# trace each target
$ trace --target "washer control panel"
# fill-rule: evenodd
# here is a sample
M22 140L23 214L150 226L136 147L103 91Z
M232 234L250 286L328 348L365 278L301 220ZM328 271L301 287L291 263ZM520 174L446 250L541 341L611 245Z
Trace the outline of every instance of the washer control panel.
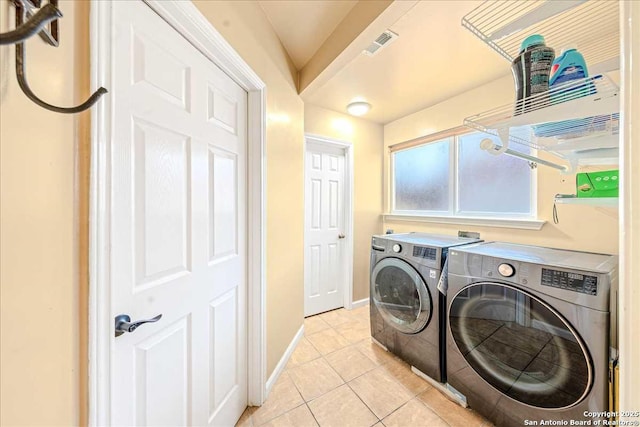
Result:
M436 248L431 247L415 246L413 248L413 256L431 260L435 261L437 257L437 252Z
M573 272L569 272L550 269L542 268L541 281L542 285L574 291L591 295L597 295L597 277Z

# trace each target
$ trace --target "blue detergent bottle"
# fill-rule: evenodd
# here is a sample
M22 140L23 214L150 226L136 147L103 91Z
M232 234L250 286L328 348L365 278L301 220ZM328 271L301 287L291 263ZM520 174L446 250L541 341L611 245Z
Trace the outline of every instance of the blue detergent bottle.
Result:
M587 78L588 74L587 67L583 56L573 47L572 47L562 49L560 56L554 59L551 68L549 80L549 87L552 88L553 86L563 84L574 80Z
M551 103L555 104L568 101L595 93L595 87L592 82L570 86L566 90L560 89L560 86L567 85L576 80L586 79L589 75L584 57L579 53L575 47L568 47L561 50L561 55L553 60L550 73L549 84ZM589 130L589 126L593 118L577 119L550 123L534 126L534 132L537 137L552 137L557 136L566 137L571 136L575 137Z

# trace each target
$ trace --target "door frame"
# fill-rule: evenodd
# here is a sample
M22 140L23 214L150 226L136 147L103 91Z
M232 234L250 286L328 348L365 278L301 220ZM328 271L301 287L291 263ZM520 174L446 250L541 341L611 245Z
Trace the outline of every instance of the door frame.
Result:
M625 374L618 377L618 371L614 372L618 388L613 391L617 395L615 411L636 411L640 404L639 390L640 366L637 361L640 356L640 347L637 342L635 326L640 322L640 293L637 289L637 285L640 280L640 266L636 261L640 255L640 220L637 213L640 208L640 171L637 166L640 159L640 151L637 144L640 133L638 114L640 110L640 86L636 77L640 69L640 58L631 52L638 52L640 37L640 5L636 2L620 2L620 29L622 38L621 53L621 98L620 157L619 161L620 171L619 246L620 264L619 291L616 308L618 312L617 323L619 358L619 369Z
M145 4L166 21L210 60L219 67L248 93L247 140L247 309L248 405L260 406L266 397L266 254L265 248L266 202L265 196L266 168L265 144L266 138L266 85L233 48L191 2L176 0L144 0ZM111 395L111 375L110 362L113 321L111 314L109 281L110 261L110 170L109 149L112 123L110 94L106 94L91 111L91 158L89 236L89 317L88 363L89 425L110 425ZM112 88L112 1L97 1L90 4L91 87Z
M308 145L310 142L316 145L323 145L334 148L340 148L344 150L345 156L344 210L345 228L344 232L346 236L345 241L345 255L346 261L345 276L345 283L346 287L343 291L343 307L349 310L352 309L353 301L353 259L354 245L353 232L354 228L353 223L353 213L354 165L353 146L352 142L340 140L313 134L305 133L304 142L303 160L305 165L304 170L304 184L305 228L304 232L305 252L304 263L306 269L306 243L307 239L306 218L306 187L307 173L306 160ZM306 282L305 284L305 293L306 291Z

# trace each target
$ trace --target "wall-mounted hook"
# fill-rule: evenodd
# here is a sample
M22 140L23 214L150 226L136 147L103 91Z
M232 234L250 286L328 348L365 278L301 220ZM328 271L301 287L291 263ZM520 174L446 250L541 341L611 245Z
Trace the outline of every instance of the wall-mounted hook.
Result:
M60 107L47 103L36 96L30 88L26 79L24 57L25 59L25 52L24 43L18 43L16 46L16 73L18 84L27 97L40 106L51 111L70 114L84 111L92 106L98 101L100 97L108 92L104 87L101 87L89 97L86 101L79 105L74 107Z
M29 87L26 77L25 54L25 45L23 41L16 44L16 57L15 59L17 80L20 87L27 97L40 106L54 112L70 114L84 111L94 105L99 99L103 95L108 92L104 87L101 87L89 97L86 101L79 105L74 107L59 107L48 103L37 97ZM20 4L16 3L16 28L20 28L23 24L23 11ZM48 5L42 8L45 9Z
M19 43L40 32L46 24L54 20L62 17L62 14L57 7L52 4L47 4L31 17L28 21L21 25L17 26L15 30L0 34L0 45Z

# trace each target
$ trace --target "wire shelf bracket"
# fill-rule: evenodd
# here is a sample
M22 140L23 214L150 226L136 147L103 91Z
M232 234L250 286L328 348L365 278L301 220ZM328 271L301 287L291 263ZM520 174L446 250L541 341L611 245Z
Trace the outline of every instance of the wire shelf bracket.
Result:
M619 128L619 88L607 76L598 75L593 77L573 81L567 84L553 88L547 92L536 94L521 101L504 105L464 119L464 125L498 138L503 145L499 146L488 140L481 147L492 154L500 154L505 153L570 173L580 165L613 164L618 163ZM571 167L566 167L538 158L534 160L510 149L510 144L519 144L538 150L546 151L569 163Z

